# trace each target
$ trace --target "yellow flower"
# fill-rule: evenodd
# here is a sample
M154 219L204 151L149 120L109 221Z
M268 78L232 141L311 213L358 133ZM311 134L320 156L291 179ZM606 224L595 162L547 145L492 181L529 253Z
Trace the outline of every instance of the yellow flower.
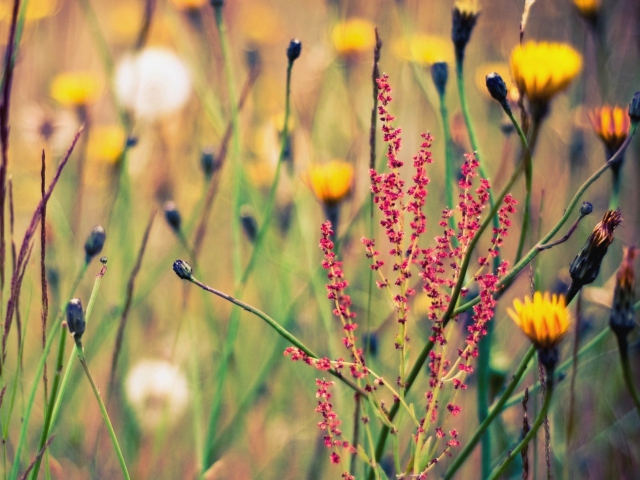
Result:
M56 13L58 9L58 0L29 0L26 12L26 21L37 21L50 16ZM0 21L10 21L13 7L13 2L8 1L0 2Z
M195 10L199 9L209 3L209 0L170 0L170 2L177 8L181 10Z
M562 43L540 42L530 41L517 47L512 51L510 64L512 76L518 86L532 102L546 103L555 95L565 89L582 69L582 56L570 46Z
M352 165L346 162L337 160L334 160L325 164L317 165L312 165L307 172L307 180L314 193L318 199L327 205L336 205L351 193L354 174L354 170Z
M254 0L242 8L238 17L240 30L243 32L244 38L249 44L264 45L273 45L280 42L286 29L282 24L281 18L275 10L271 7L262 3L258 3Z
M125 146L126 136L123 128L119 125L98 125L91 128L87 149L87 157L93 160L97 160L105 163L112 164L116 163L120 158Z
M605 105L589 113L589 117L595 132L605 145L609 153L613 154L620 147L627 137L630 127L630 120L625 107Z
M574 4L581 16L588 18L592 18L596 17L599 12L600 8L600 0L573 0Z
M556 295L551 296L545 291L544 296L539 292L535 292L533 302L528 295L523 303L516 298L513 305L515 310L507 309L509 315L536 347L546 349L556 346L567 332L570 324L570 314L565 305L565 297Z
M366 19L354 18L337 24L333 29L331 36L332 43L338 54L345 57L353 56L363 52L371 52L376 42L374 25Z
M452 63L454 58L453 46L450 40L444 37L421 34L416 34L406 38L395 42L393 46L394 53L399 57L405 60L423 65L429 65L440 61L448 63Z
M95 102L99 97L102 88L100 80L95 74L88 72L68 72L56 76L51 85L51 96L62 105L72 107L85 106Z

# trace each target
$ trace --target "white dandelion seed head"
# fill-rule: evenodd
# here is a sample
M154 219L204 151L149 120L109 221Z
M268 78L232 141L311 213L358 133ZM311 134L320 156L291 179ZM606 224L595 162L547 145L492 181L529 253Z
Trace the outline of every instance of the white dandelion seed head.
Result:
M115 85L116 96L124 107L131 109L137 117L147 120L154 120L172 113L176 112L184 106L189 99L192 91L191 76L186 64L175 54L170 50L159 48L146 48L136 55L125 57L119 64L116 72Z
M152 430L156 428L162 423L166 425L171 425L176 423L184 413L189 402L190 394L187 380L183 372L176 366L164 360L143 360L130 370L125 381L125 389L126 397L141 425L144 430Z

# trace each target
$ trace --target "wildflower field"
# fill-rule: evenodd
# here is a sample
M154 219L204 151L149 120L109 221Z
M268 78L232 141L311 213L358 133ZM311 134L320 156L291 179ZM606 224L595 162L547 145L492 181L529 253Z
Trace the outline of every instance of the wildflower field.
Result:
M0 387L1 479L576 479L633 479L640 469L640 357L635 276L640 228L640 141L635 136L640 117L640 2L629 0L0 0L1 81L0 86Z

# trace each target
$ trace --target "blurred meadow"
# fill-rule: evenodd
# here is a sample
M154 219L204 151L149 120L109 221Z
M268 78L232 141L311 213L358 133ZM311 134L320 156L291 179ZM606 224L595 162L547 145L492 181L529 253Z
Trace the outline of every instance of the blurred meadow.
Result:
M640 233L640 142L633 138L640 116L640 5L636 0L395 0L0 0L3 78L0 96L0 303L3 326L0 384L3 479L152 479L497 478L632 479L640 472L640 343L635 323L634 245ZM491 196L482 189L477 173L489 180ZM537 292L563 295L522 300Z

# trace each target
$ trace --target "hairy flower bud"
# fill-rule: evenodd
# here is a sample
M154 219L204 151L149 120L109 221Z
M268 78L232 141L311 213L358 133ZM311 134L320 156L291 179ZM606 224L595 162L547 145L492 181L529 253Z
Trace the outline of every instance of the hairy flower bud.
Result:
M597 224L585 243L580 252L571 263L570 268L570 273L573 283L573 287L578 289L585 285L593 282L597 277L601 263L606 253L614 238L613 232L622 221L620 209L605 212L602 222Z
M77 341L81 338L85 330L86 324L81 300L77 298L73 298L68 303L66 309L67 324L69 331Z
M286 51L287 57L290 63L292 63L300 56L301 52L302 45L300 40L296 39L292 39Z
M635 284L634 261L638 251L635 245L624 249L623 258L616 277L616 282L611 312L609 322L611 329L615 332L617 336L625 338L635 326L635 311L634 307L635 299Z
M174 232L178 233L181 228L181 216L177 208L175 203L171 201L167 201L163 206L166 221L174 231Z
M103 227L98 225L98 226L93 227L88 237L84 246L87 260L88 261L101 252L104 245L106 239L106 235L105 231Z
M442 96L445 94L445 90L448 78L448 65L444 62L435 62L431 67L431 75L436 88L440 96Z
M190 280L192 277L192 267L188 263L184 261L179 259L173 263L173 269L176 274L182 279L186 280Z

